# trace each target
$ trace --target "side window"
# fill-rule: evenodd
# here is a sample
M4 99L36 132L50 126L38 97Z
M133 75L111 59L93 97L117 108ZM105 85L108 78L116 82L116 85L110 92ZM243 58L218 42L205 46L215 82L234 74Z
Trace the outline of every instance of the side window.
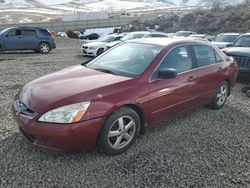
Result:
M121 39L123 36L118 36L120 37L116 37L113 41L117 41Z
M155 72L154 73L152 77L152 79L157 79L158 75L158 70L162 69L163 68L170 68L174 69L179 73L190 70L193 68L192 56L191 55L190 46L180 46L171 50L167 55L162 61Z
M39 31L41 32L39 33L41 33L45 36L51 36L51 34L48 30L44 29L43 29Z
M196 56L197 64L198 67L201 67L217 63L215 55L214 50L212 47L204 45L195 45L193 46L195 55Z
M214 50L215 55L216 57L217 63L219 63L224 62L223 58Z
M21 35L21 30L17 29L14 29L12 30L6 34L7 37L11 37Z
M151 37L167 37L165 35L159 34L152 34Z
M36 31L34 30L23 30L21 31L22 35L36 36L34 35L36 35Z

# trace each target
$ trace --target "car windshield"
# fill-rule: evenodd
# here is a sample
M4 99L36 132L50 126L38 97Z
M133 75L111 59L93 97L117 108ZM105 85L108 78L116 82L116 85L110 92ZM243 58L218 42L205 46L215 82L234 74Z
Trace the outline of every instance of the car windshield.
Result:
M113 41L115 37L113 36L106 36L104 37L99 40L100 42L104 42L109 43Z
M138 76L144 72L163 48L163 46L162 46L147 44L129 43L125 43L115 48L108 51L91 61L85 66L88 68L94 69L96 70L117 75L125 76L130 77L134 77Z
M4 33L9 30L9 28L5 28L7 29L4 29L0 31L0 35Z
M121 39L121 41L125 41L135 39L141 38L147 33L129 33L131 34L127 34L126 36Z
M235 41L233 45L233 46L238 47L250 47L250 35L248 36L242 36Z
M214 41L215 42L227 42L231 43L235 41L239 35L220 35L216 37Z

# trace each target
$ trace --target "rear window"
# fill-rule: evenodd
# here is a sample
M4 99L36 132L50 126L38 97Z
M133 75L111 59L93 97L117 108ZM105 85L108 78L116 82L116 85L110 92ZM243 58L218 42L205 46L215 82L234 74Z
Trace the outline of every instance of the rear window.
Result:
M51 36L51 33L47 30L44 29L40 30L40 33L44 35L45 36Z

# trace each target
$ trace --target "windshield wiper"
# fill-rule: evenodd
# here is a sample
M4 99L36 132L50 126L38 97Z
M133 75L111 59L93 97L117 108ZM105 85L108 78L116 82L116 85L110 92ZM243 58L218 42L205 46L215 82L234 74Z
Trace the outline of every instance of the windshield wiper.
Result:
M95 70L107 73L115 75L118 75L116 73L108 69L102 68L95 68Z

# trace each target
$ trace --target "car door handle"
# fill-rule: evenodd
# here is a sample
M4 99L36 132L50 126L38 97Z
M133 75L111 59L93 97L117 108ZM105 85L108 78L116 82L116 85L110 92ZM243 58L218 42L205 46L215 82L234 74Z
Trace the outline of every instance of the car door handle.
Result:
M188 81L192 81L196 78L193 76L189 76L188 79Z

